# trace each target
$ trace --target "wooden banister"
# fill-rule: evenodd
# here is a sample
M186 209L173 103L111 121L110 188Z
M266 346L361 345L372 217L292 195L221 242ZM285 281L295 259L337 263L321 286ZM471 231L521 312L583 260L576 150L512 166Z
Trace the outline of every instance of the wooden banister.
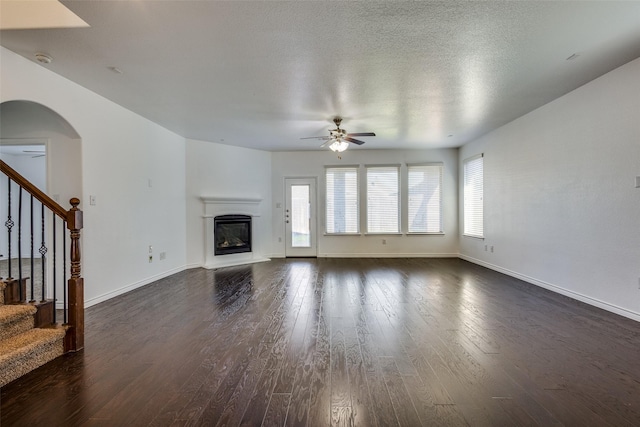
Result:
M67 220L67 210L30 182L20 174L4 162L5 161L0 160L0 171L6 175L32 195L39 201L52 211L55 214L64 220Z
M72 209L67 212L67 227L70 232L71 240L70 254L71 264L71 276L68 281L69 301L69 330L66 336L65 343L65 351L80 351L84 346L84 282L81 273L80 231L83 227L83 212L77 208L80 202L78 198L73 198L69 201L72 205Z
M69 253L70 265L70 277L67 281L69 315L64 343L64 352L73 352L81 350L84 346L84 281L81 275L81 263L80 236L83 225L83 213L78 207L80 201L77 197L70 200L72 207L68 211L4 162L0 159L0 171L26 191L65 222L69 231L71 244Z

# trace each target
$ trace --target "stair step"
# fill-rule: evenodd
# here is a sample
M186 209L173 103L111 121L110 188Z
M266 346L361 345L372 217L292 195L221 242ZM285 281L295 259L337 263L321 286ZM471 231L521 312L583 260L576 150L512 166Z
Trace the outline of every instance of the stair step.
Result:
M34 315L38 309L35 306L26 304L19 304L15 305L4 305L0 306L0 342L27 331L34 327Z
M64 353L64 344L65 328L52 328L32 329L0 342L0 387L1 387L29 372L60 356Z
M0 302L3 304L12 304L21 303L26 301L26 284L29 277L23 277L22 280L16 279L3 279L2 294L2 298ZM22 298L19 296L22 295Z

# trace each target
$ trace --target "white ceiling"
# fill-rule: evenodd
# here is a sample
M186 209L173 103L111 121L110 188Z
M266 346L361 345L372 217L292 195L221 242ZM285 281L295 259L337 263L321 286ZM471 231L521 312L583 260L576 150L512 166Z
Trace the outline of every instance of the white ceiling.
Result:
M376 132L377 136L360 138L368 142L361 149L457 147L536 108L633 59L640 57L640 1L475 2L461 1L432 2L192 1L65 1L61 2L87 23L91 28L20 30L1 31L0 42L5 47L34 61L35 52L45 52L54 58L48 68L185 137L267 150L318 149L319 141L299 138L328 135L333 115L345 117L341 126L351 132ZM117 67L122 73L115 73L108 67Z

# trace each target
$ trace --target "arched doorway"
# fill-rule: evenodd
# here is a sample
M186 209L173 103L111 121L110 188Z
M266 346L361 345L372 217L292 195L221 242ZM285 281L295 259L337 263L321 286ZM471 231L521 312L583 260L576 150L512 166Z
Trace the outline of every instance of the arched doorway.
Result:
M82 195L81 150L81 138L70 123L56 112L41 104L30 101L17 100L0 103L0 155L4 161L29 178L34 177L36 185L43 184L42 190L66 208L70 197L78 197ZM29 170L29 168L40 168L45 167L45 171Z
M81 138L70 123L55 111L41 104L32 101L17 100L0 103L0 158L11 167L56 201L65 209L70 209L69 198L82 196L82 171ZM10 252L7 248L12 247L11 260L22 263L31 252L31 240L35 240L37 251L41 241L51 245L52 241L50 226L52 218L45 217L45 222L42 212L36 208L32 213L29 200L25 195L24 208L19 216L26 223L30 221L38 224L27 238L21 239L19 244L15 232L11 235L3 226L0 235L0 276L5 277L4 267ZM0 193L4 199L0 202L0 224L4 224L8 217L8 205L18 205L18 191L8 192L8 179L0 179ZM37 275L32 270L28 273L34 282L38 281L42 282L43 269L36 269ZM51 283L52 269L46 268L47 288ZM63 233L59 233L55 241L60 241ZM46 266L52 260L47 258ZM16 256L20 252L19 260Z

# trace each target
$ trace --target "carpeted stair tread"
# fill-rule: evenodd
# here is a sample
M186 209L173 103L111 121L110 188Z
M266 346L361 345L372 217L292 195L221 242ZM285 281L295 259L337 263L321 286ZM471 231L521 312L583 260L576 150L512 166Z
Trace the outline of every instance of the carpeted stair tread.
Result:
M4 303L4 291L6 287L6 283L4 281L0 280L0 305L3 305Z
M0 342L0 387L1 387L32 370L62 355L64 351L63 339L65 334L65 328L35 328Z
M0 306L0 324L12 321L12 319L15 319L26 316L33 316L37 310L35 306L28 304L17 304L13 305L6 305Z
M34 319L33 315L37 312L36 307L25 304L19 304L17 305L4 305L0 306L0 342L27 331L34 327Z

